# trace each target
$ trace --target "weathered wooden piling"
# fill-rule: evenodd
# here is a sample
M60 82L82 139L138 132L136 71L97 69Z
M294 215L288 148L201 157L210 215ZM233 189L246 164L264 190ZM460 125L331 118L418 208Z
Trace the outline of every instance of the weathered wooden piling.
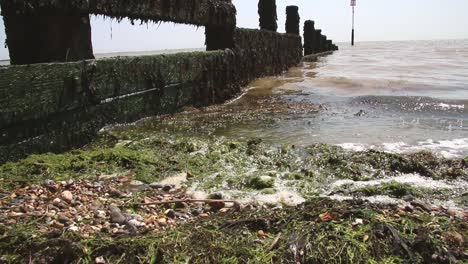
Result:
M9 1L2 1L2 13L4 21L7 38L6 43L8 47L10 56L10 63L14 65L39 63L48 62L61 62L81 60L94 58L91 37L91 29L89 15L76 14L60 15L52 11L37 13L17 13L15 8L11 6Z
M326 43L326 47L327 51L330 51L334 49L332 47L333 43L332 45L332 40L327 40Z
M277 24L277 13L276 0L259 0L258 6L258 10L260 27L261 30L267 30L276 32L278 27Z
M307 20L304 24L304 55L309 55L315 53L316 39L315 26L315 22L311 20Z
M327 36L325 35L321 35L320 40L320 48L321 46L320 52L324 52L327 51L326 46Z
M321 52L322 49L321 44L321 34L322 30L318 29L319 30L315 30L315 34L314 49L314 53L318 53Z
M286 29L286 33L291 34L300 35L300 21L299 10L298 6L287 6L286 9L286 26L285 24Z
M234 48L234 32L235 28L227 26L228 27L206 26L205 31L205 43L207 51L219 50L223 50L227 48Z

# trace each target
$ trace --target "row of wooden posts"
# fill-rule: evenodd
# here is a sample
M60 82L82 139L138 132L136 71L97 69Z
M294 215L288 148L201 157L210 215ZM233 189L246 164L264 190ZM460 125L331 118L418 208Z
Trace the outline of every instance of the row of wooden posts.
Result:
M311 19L304 22L304 55L309 55L329 51L339 50L337 45L333 44L332 40L328 40L326 35L322 35L322 31L319 29L315 29L315 23ZM258 8L260 27L261 30L277 31L277 13L276 0L259 0ZM286 6L286 33L300 35L300 23L299 8L296 6Z

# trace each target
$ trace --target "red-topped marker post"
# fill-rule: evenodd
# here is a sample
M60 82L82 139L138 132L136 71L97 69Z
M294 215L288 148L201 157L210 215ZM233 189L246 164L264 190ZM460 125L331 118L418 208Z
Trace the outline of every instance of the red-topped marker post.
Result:
M356 0L351 0L352 14L352 32L351 41L351 45L354 46L354 23L355 25L354 20L355 22L354 18L355 12Z

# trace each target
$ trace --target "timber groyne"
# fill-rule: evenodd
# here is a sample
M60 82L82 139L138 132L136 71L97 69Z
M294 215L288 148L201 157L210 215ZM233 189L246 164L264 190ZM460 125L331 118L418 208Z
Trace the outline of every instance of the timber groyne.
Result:
M20 158L32 153L59 152L83 145L90 141L103 126L132 121L148 116L178 112L185 106L204 106L223 102L240 92L241 87L257 77L278 74L299 63L303 55L302 39L298 32L300 20L298 7L288 7L287 33L277 33L275 0L259 1L260 30L236 28L236 9L230 0L201 0L179 1L174 0L146 1L45 1L1 0L2 13L6 28L7 40L12 65L0 67L0 163ZM100 14L120 19L124 17L146 21L167 21L205 26L207 51L164 55L94 59L91 40L90 14ZM315 33L313 39L320 39L320 52L335 49ZM311 43L305 34L305 44Z

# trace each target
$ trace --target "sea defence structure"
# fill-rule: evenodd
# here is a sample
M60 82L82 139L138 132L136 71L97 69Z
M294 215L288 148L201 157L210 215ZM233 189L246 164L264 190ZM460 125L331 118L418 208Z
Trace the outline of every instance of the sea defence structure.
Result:
M327 40L327 37L324 35L322 35L322 30L318 29L317 31L315 28L315 22L311 20L304 21L304 55L306 56L319 53L338 50L338 46L335 45L331 40Z
M286 23L285 27L286 29L286 33L298 35L300 35L300 28L299 30L300 21L299 10L297 6L287 6L286 9Z
M7 42L12 66L0 66L0 163L20 158L31 153L58 152L81 146L93 139L98 131L107 125L132 122L144 117L177 112L187 106L199 107L223 102L237 94L250 81L261 76L276 75L299 63L302 58L302 39L299 34L299 16L297 7L288 9L293 11L287 22L292 34L276 33L276 4L274 0L263 0L259 1L260 30L236 28L236 9L230 0L99 0L89 1L73 0L67 1L45 0L0 0L7 38ZM104 15L119 20L126 18L148 22L164 21L189 24L205 27L207 51L159 55L94 59L92 47L90 18L92 14Z

